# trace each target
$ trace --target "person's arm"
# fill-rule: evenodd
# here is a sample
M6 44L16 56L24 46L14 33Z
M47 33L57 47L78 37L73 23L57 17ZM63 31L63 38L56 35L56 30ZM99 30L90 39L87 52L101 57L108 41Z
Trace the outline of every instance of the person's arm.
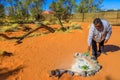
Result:
M93 33L94 29L94 25L92 24L89 30L88 39L88 51L90 51L90 48L92 43Z
M107 24L107 34L105 38L105 43L107 43L111 35L112 31L111 25L108 23Z

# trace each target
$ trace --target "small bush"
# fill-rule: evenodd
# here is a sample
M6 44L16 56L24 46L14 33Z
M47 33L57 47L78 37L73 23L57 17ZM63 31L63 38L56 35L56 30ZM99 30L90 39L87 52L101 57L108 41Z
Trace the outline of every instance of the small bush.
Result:
M78 24L73 24L75 23L71 24L70 23L69 29L82 29L80 25Z
M65 20L61 20L61 21L63 24L67 22L63 21Z
M71 20L69 20L70 25L73 21Z
M2 50L0 50L0 56L4 54L4 51Z
M4 51L2 50L0 50L0 56L10 56L8 57L13 56L13 53Z
M52 24L58 24L58 21L56 20L52 20Z
M84 65L80 67L84 70L88 70L89 68L89 66L85 65Z
M30 25L24 25L22 30L25 31L30 31L32 29L28 26Z
M18 30L18 24L14 24L11 26L4 26L2 29L1 27L1 32L14 32Z
M50 22L48 21L43 21L43 24L48 25L50 25Z
M29 37L34 37L42 35L41 34L32 33Z
M57 20L52 20L52 24L59 24L59 21ZM63 19L62 22L61 20L62 24L66 23Z
M7 31L9 27L7 26L5 26L1 28L0 31L1 32L6 32Z
M84 52L85 57L86 56L90 56L90 52L88 51L86 52Z
M35 25L36 27L40 27L41 25L39 21L35 21Z
M51 23L54 24L58 24L58 19L56 17L52 16L50 20Z

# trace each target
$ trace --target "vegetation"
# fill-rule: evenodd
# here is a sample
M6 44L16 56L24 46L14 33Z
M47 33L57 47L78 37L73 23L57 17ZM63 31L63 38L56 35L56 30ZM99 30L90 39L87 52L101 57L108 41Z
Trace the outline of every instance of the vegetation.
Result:
M42 16L41 14L42 10L42 6L45 4L45 0L4 0L6 1L1 0L0 10L0 14L1 15L0 17L4 17L3 16L2 14L5 14L5 11L7 11L7 15L6 13L7 18L8 19L10 19L10 21L19 21L20 22L30 20L40 20ZM3 3L1 2L6 2L9 6L2 5ZM1 14L1 10L2 12Z
M0 26L3 22L2 21L5 16L5 14L4 5L0 4Z
M71 23L69 27L70 30L75 29L82 29L82 28L79 24Z
M85 65L84 65L80 67L84 70L88 70L89 68L89 66Z
M4 51L2 50L0 50L0 55L3 55L4 53Z
M50 25L50 22L48 21L43 21L42 23L46 25Z
M84 13L93 12L101 11L100 10L100 5L102 4L103 0L81 0L79 4L77 6L76 12L79 12L83 14L82 19L83 23L84 21Z
M83 55L90 56L90 52L88 51L83 53L85 54Z
M5 26L2 28L1 29L2 32L11 32L19 30L18 24L30 23L34 23L37 22L41 24L37 26L40 27L40 28L36 28L35 30L32 30L31 29L29 26L23 26L22 29L24 31L29 31L25 36L24 34L23 37L19 40L23 40L22 39L36 30L40 29L42 28L39 26L45 26L43 27L51 32L55 32L55 30L48 26L46 26L52 23L50 22L55 23L59 23L61 27L57 30L59 31L60 30L65 31L73 29L81 29L81 27L80 26L75 24L73 25L67 26L69 27L62 25L66 22L69 22L70 18L73 16L73 12L74 14L76 8L79 13L91 12L95 12L99 10L101 8L99 7L102 2L102 0L79 0L80 3L77 6L76 0L53 0L49 7L49 8L53 13L54 17L52 17L50 21L45 20L45 16L42 14L43 10L43 5L45 5L45 1L47 0L0 0L0 25L7 24L5 25L9 25L9 27L7 26ZM6 38L10 38L2 34L0 35L5 37ZM13 39L13 36L12 38L9 39ZM84 14L83 17L84 19ZM31 30L30 32L29 30Z
M61 26L61 30L65 31L67 29L65 29L63 24L61 20L69 21L68 20L68 18L69 20L72 15L73 8L75 7L75 0L55 0L51 3L50 8L54 13L54 16L58 19L59 23Z
M18 30L18 24L14 24L10 27L11 26L6 26L2 27L0 31L3 32L14 32Z
M0 56L9 56L9 57L14 55L12 53L1 50L0 51Z
M43 5L45 5L46 1L47 0L0 0L0 24L2 24L4 22L16 22L20 23L32 21L41 21L45 20L45 18L43 14L42 16L43 9ZM49 8L53 13L55 17L54 19L56 18L61 26L61 27L64 31L64 26L61 21L62 20L66 21L67 23L72 16L75 11L80 12L78 13L83 13L83 19L84 17L84 13L89 12L98 12L96 11L100 10L100 6L103 0L79 0L79 4L76 3L76 0L53 0L49 7ZM7 3L7 7L6 5Z

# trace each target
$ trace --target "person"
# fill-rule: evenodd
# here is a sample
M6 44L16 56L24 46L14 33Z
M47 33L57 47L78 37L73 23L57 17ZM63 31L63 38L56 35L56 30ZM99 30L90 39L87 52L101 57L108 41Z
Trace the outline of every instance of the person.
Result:
M100 53L104 53L105 55L104 47L104 43L107 43L111 35L112 31L111 25L110 25L108 21L100 19L101 18L95 18L93 21L93 22L90 27L88 37L88 50L89 52L92 45L92 56L95 60L96 58L97 60L98 52ZM98 47L97 49L97 42L99 45L99 49L97 52Z

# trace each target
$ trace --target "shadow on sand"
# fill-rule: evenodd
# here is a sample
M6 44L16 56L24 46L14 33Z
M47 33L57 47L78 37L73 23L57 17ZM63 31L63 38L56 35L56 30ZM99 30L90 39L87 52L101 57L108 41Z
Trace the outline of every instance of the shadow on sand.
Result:
M7 80L9 76L17 74L20 70L24 68L24 66L18 66L18 67L12 70L8 70L7 68L0 69L0 80Z
M120 47L115 45L105 45L105 52L112 52L119 51L120 49Z
M110 76L106 76L105 79L106 80L113 80Z

